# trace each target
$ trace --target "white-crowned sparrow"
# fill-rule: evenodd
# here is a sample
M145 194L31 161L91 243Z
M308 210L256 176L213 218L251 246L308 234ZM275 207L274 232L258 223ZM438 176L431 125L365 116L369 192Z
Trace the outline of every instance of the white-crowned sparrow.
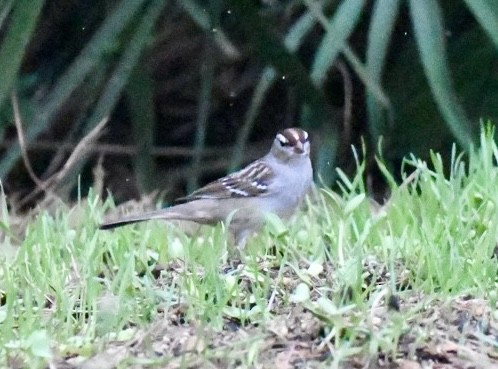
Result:
M248 236L260 229L263 223L265 213L273 213L282 218L288 218L294 213L310 188L312 181L312 168L309 155L310 151L310 145L307 132L298 128L287 128L278 133L268 154L236 172L212 182L201 188L184 198L178 199L179 204L163 209L125 217L101 224L100 229L107 229L152 219L179 220L193 221L200 224L214 224L229 219L229 230L233 235L238 246L243 246Z

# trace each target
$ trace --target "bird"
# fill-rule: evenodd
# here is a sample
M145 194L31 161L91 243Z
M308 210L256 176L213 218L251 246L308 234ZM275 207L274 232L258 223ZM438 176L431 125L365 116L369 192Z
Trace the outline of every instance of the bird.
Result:
M196 190L187 196L176 200L174 205L166 208L124 217L101 224L99 229L106 230L130 224L154 219L190 221L200 224L214 225L228 220L228 229L234 238L235 243L238 247L243 248L249 236L258 232L263 225L266 213L272 213L283 219L287 219L294 214L310 189L313 181L313 172L310 156L310 145L308 132L299 128L287 128L278 132L268 153L260 159L256 160L240 170L218 179Z

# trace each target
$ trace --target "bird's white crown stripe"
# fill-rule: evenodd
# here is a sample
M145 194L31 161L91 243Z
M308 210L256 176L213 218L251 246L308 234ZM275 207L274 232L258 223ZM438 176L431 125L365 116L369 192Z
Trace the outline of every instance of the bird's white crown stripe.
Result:
M283 134L279 133L278 133L276 137L277 137L277 138L280 142L287 143L288 141L288 140Z
M288 131L293 137L296 142L300 141L299 140L299 134L297 130L293 129L289 129Z

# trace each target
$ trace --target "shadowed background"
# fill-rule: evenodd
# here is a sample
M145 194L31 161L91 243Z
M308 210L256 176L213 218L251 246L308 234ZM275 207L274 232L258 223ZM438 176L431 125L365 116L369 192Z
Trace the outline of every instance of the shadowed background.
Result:
M80 140L106 116L110 118L100 137L85 149L50 189L65 201L74 200L78 186L83 193L99 179L99 192L111 191L118 202L160 189L167 200L177 197L266 153L277 129L297 125L311 132L316 178L327 185L334 185L337 165L349 174L356 169L351 144L366 154L368 182L381 199L386 192L375 164L375 156L381 156L393 173L398 173L404 156L412 153L425 158L431 148L448 154L454 141L465 150L478 138L480 120L498 121L498 3L494 0L371 0L316 1L240 0L127 0L115 1L93 0L4 0L0 5L0 132L1 138L0 179L14 206L32 206L43 194L32 195L35 185L22 160L14 117L22 124L28 159L36 176L43 181L59 171ZM15 112L14 96L18 100L19 114Z

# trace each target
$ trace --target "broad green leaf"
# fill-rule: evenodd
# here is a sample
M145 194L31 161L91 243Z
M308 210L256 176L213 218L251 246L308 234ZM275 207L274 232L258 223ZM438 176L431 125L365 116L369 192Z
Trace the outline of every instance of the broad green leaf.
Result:
M277 76L276 70L272 67L266 67L263 71L254 91L249 108L248 108L242 129L238 133L231 160L231 163L229 168L229 172L236 170L240 165L243 159L243 154L253 126L266 96Z
M322 91L314 86L306 69L299 58L287 49L275 35L268 24L267 20L261 15L260 10L256 3L251 0L230 0L228 3L233 15L240 20L240 26L252 47L251 50L255 52L262 61L274 67L290 84L294 85L299 96L305 103L310 106L313 113L313 126L319 126L327 117L326 109L329 104Z
M321 179L322 183L328 186L332 185L332 184L336 177L335 170L335 159L339 143L338 135L333 133L330 129L325 129L327 130L322 130L322 141L317 154L314 164L316 175Z
M157 183L155 179L156 172L154 159L152 155L152 151L154 143L154 134L156 126L155 118L154 91L155 86L151 77L149 69L144 63L138 63L135 68L134 72L130 75L126 89L126 94L129 98L128 100L131 120L133 128L133 136L135 140L137 148L137 153L133 158L133 163L139 189L140 193L148 193L154 190Z
M385 94L381 86L370 77L367 70L359 58L351 48L346 44L342 50L343 55L354 71L359 79L363 82L367 89L384 108L390 108L390 103L389 99Z
M223 51L225 55L235 59L240 57L239 52L226 35L223 30L219 29L213 27L212 23L209 17L209 13L206 8L203 8L197 4L194 0L183 0L177 3L182 7L188 14L197 25L204 30L209 31L213 31L213 38L216 43L220 46Z
M425 73L435 100L450 129L460 145L467 149L473 143L473 138L470 121L466 117L464 110L460 105L453 88L448 64L446 59L445 40L441 11L436 0L428 0L424 1L414 0L410 0L410 10L416 39Z
M277 72L273 66L267 66L263 71L256 87L241 130L239 131L233 153L229 170L230 172L236 170L242 162L242 156L251 131L265 98L267 93L273 85L278 76ZM284 45L289 52L294 53L298 50L305 37L315 25L316 21L314 15L309 12L305 12L292 26L288 32L284 40Z
M168 244L168 252L171 258L177 258L181 259L184 258L186 253L184 244L177 238L175 238L170 242Z
M200 27L205 30L207 30L211 27L211 23L209 18L209 14L206 9L201 7L193 0L182 0L179 4L190 16L195 23Z
M314 262L310 264L307 270L307 273L312 276L314 277L318 277L324 270L324 268L322 264L317 262Z
M34 30L40 13L44 4L44 0L18 0L15 4L13 8L9 25L3 38L0 49L0 69L2 78L0 81L0 108L5 100L10 93L15 83L27 45ZM6 5L5 11L8 9Z
M97 103L91 118L89 120L90 124L86 127L85 131L91 130L93 126L111 112L118 100L131 74L150 38L156 20L159 16L164 5L164 0L153 0L144 12L140 19L140 23L136 27L116 67L107 83L106 87Z
M106 116L110 115L121 95L123 90L127 83L132 72L139 60L145 47L147 46L153 28L164 4L164 0L153 0L142 14L139 22L131 35L130 40L125 49L116 67L106 85L93 111L84 128L84 132L87 133L92 129ZM71 173L74 181L77 177L85 161L82 157L79 162L73 166ZM67 179L65 183L67 186Z
M365 4L365 0L348 0L341 3L334 14L330 19L326 28L326 32L319 46L312 65L311 72L311 79L316 86L322 86L330 69L344 45L345 42L354 29L358 22L362 11ZM316 5L307 0L308 7L314 7Z
M284 40L284 44L288 50L292 52L296 52L300 46L302 44L303 40L316 23L316 18L312 13L308 11L303 14L293 25L287 34Z
M15 0L5 0L0 6L0 29L2 29L4 23L13 7L14 1Z
M489 118L495 121L498 119L498 78L490 78L498 66L498 52L496 46L479 27L475 26L467 31L462 33L456 38L452 39L451 45L448 49L448 58L451 62L452 72L452 76L455 88L459 93L465 102L466 110L477 127L478 119L484 118L485 119ZM473 78L469 78L469 73L472 73ZM473 57L468 57L470 52ZM474 71L480 71L475 74Z
M320 297L317 301L318 306L324 314L333 316L338 315L338 309L336 305L329 299L324 297Z
M27 145L33 140L42 132L46 129L59 109L66 100L83 82L89 74L99 63L103 57L113 46L118 39L122 31L136 14L138 10L145 0L122 0L109 14L90 41L86 44L78 56L62 75L56 83L55 86L38 109L36 116L36 120L26 127L25 138ZM0 162L0 177L3 178L10 170L20 155L19 145L15 144L9 149ZM30 8L34 8L31 1L23 0L18 4L25 4L20 7ZM0 70L4 73L0 63Z
M265 217L266 223L271 234L277 237L279 237L288 233L288 229L280 217L272 213L265 213Z
M381 103L384 107L389 107L390 103L379 84L369 77L368 72L360 60L345 41L341 51L347 61L358 77L365 85L370 93L375 96L376 100ZM331 32L331 25L323 13L317 2L306 0L306 2L312 14L327 32Z
M50 340L46 330L36 330L30 335L26 342L33 355L39 357L48 358L52 358L52 352L50 346Z
M356 305L350 304L352 305L336 306L336 305L333 301L325 297L320 297L317 301L317 306L321 309L323 313L329 316L330 317L328 318L342 315L354 309Z
M368 33L367 54L367 59L366 66L369 77L373 79L375 83L380 85L382 81L382 75L391 36L398 13L400 0L378 0L375 3ZM383 134L385 123L385 117L382 116L382 108L373 94L367 90L367 109L370 133L372 136L372 141L377 143L379 136Z
M301 303L306 301L310 299L310 290L309 286L305 283L300 282L290 297L290 301L296 303Z
M465 0L467 5L473 13L481 25L488 34L493 41L496 47L498 48L498 2L495 0Z

